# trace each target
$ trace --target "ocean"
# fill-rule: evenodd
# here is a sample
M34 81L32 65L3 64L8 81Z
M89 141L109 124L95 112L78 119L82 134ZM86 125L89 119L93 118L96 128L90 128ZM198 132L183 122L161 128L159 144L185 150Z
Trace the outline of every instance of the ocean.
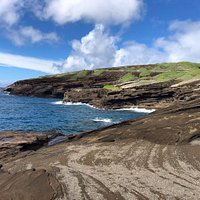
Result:
M43 98L28 97L16 96L5 94L0 94L0 132L5 131L33 132L43 132L54 131L65 134L74 134L93 130L114 124L130 119L142 117L148 114L147 113L146 110L141 110L135 109L129 110L125 109L117 110L103 110L97 109L89 105L85 104L78 103L74 104L70 103L63 105L61 99Z

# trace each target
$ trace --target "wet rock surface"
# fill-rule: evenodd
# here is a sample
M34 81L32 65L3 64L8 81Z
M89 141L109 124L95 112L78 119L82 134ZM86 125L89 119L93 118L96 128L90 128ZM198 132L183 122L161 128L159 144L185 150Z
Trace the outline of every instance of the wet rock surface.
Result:
M55 145L55 144L65 140L68 140L68 137L70 138L70 136L66 136L63 135L55 132L43 134L33 133L24 133L6 132L1 132L0 135L0 159L14 157L18 154L24 152L25 154L29 153L33 151L36 151L41 148L46 146L50 146Z

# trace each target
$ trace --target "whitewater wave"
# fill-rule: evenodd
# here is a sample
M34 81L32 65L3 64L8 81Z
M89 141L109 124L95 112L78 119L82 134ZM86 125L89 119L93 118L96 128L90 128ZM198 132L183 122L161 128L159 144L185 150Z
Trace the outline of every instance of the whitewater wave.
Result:
M6 95L10 95L10 92L5 91L1 90L0 89L0 94Z
M116 109L116 111L131 111L139 113L145 113L149 114L154 112L157 110L153 109L149 109L134 107L130 107L132 108L128 108ZM77 102L75 103L71 102L55 101L57 102L52 102L52 104L57 105L75 106L87 106L95 109L99 109L94 106L86 103L79 102ZM105 109L100 109L103 110Z
M156 111L155 109L149 109L134 107L129 108L117 109L119 111L131 111L139 113L148 113L148 114L152 113Z
M65 102L67 103L63 103L63 104L68 106L75 105L79 106L82 105L86 106L97 109L97 108L89 104L80 102L72 103L74 102Z
M57 102L53 102L50 104L58 105L62 105L63 103L63 101L55 101Z
M96 117L98 118L93 119L93 121L98 122L111 123L112 123L112 119L106 118L100 118Z
M97 108L89 104L80 102L72 103L74 102L70 102L56 101L58 102L53 102L51 103L55 105L59 105L74 106L87 106L92 108L97 109Z

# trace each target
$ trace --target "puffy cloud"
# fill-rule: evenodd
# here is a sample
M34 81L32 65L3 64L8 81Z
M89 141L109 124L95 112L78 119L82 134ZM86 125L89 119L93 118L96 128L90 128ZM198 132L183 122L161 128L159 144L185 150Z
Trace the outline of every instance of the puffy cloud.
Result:
M31 1L27 0L1 0L0 13L0 21L4 31L7 37L13 42L18 45L22 45L28 42L34 43L42 41L50 41L55 42L58 40L58 36L54 33L43 33L39 30L36 29L31 26L26 27L22 27L21 20L25 13L32 13L41 20L53 19L53 21L61 25L67 23L79 21L79 20L92 22L96 24L100 23L106 25L122 25L120 24L126 25L131 22L138 19L142 16L144 10L142 5L144 5L143 0L95 0L97 1L89 0L43 0L44 1L34 0Z
M31 26L20 26L20 20L24 13L28 11L29 12L35 12L35 14L37 14L36 10L42 9L42 4L37 0L32 0L31 2L27 0L1 0L0 13L0 18L1 26L3 29L6 35L6 37L10 39L13 43L18 45L22 45L28 42L34 43L43 41L50 42L56 42L60 39L59 38L56 33L52 32L48 33L44 33L41 31L36 29Z
M26 26L28 27L22 27L18 30L12 30L12 29L8 31L7 37L17 45L23 45L28 42L35 43L43 41L48 42L57 42L59 39L58 35L54 32L48 33L44 33L39 30L36 29L31 26Z
M134 41L130 42L129 42L123 46L123 48L118 49L115 53L115 59L112 65L113 66L119 66L137 64L145 64L162 62L164 59L163 55L159 50L152 48L147 47L145 44L141 44Z
M175 21L170 24L169 28L170 34L168 37L157 38L150 48L146 45L135 41L125 42L120 49L118 44L119 38L113 36L108 33L105 29L103 25L98 25L89 33L85 36L79 41L76 40L72 42L72 51L65 61L60 67L64 71L71 71L83 69L89 69L105 67L139 64L144 64L164 62L170 62L187 61L200 62L200 47L197 41L200 41L200 22L198 21L194 22L190 21Z
M140 18L142 14L143 9L143 0L94 0L66 0L47 0L44 10L45 15L44 16L46 19L51 18L59 24L64 24L69 22L73 22L81 20L91 21L96 23L109 24L121 24L135 20Z
M20 17L20 11L24 5L24 1L20 0L1 0L0 13L0 22L10 26L18 22L18 21Z
M81 41L76 40L72 41L72 47L73 51L71 55L68 57L63 65L64 69L65 70L69 71L74 70L78 70L84 67L84 68L91 69L95 67L110 66L112 65L114 58L115 53L117 48L115 44L117 40L118 39L114 37L109 35L105 30L104 26L102 25L96 25L94 29L87 35L82 38Z
M9 24L7 25L12 25L18 22L21 16L26 12L31 12L35 15L41 19L47 19L52 18L57 24L63 24L71 22L75 22L81 20L94 22L95 24L99 23L106 24L121 24L129 22L139 19L143 14L144 8L143 10L144 5L143 0L94 0L57 0L42 0L44 1L36 0L31 1L27 0L1 0L0 13L0 21Z
M20 55L11 54L2 52L0 52L0 66L15 67L28 69L40 71L48 73L58 73L62 72L58 70L56 66L56 65L61 64L59 61L51 60L40 59L32 57L28 57Z

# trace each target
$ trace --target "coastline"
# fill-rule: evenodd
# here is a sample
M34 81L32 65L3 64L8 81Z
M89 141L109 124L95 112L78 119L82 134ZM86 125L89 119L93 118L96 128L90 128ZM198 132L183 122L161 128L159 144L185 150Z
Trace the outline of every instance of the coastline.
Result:
M131 120L97 130L75 135L67 141L48 147L42 147L36 150L28 149L20 151L16 154L12 151L6 156L1 157L0 162L1 166L0 181L0 186L1 198L5 200L15 197L16 200L21 200L22 195L25 200L34 199L48 200L51 199L84 199L85 194L91 199L95 199L97 195L101 199L140 199L142 198L159 199L163 197L171 199L178 198L184 199L199 198L200 192L199 169L197 163L200 162L200 146L198 142L199 133L198 129L200 114L199 100L188 103L176 105L167 108L161 109L140 119Z
M23 150L16 144L17 154L12 145L9 152L0 158L0 199L5 200L22 200L22 196L25 200L50 200L67 199L71 200L78 199L123 199L198 199L200 195L200 135L199 131L200 119L200 80L196 79L192 81L167 80L166 82L153 83L136 86L134 81L122 84L125 89L113 88L113 84L117 84L114 76L106 76L103 84L96 81L97 76L87 80L81 78L71 82L63 78L49 78L23 81L15 83L7 88L12 94L41 97L58 96L62 94L64 102L73 102L79 106L81 101L86 105L93 105L98 108L109 109L126 109L130 107L148 109L156 109L156 111L138 119L130 120L92 131L70 136L68 140L48 147L42 146L36 150L30 149ZM108 85L112 83L111 91L103 88L104 84ZM2 147L2 152L6 153L6 148ZM112 82L108 82L108 78L112 78ZM54 87L49 87L50 82Z
M76 106L84 105L95 109L106 110L124 111L131 111L141 113L152 113L156 111L156 109L143 108L131 106L132 107L124 107L116 109L111 109L99 108L87 103L77 102L75 103L71 102L55 101L57 102L52 102L52 104L59 105L67 105L65 106L78 105Z

